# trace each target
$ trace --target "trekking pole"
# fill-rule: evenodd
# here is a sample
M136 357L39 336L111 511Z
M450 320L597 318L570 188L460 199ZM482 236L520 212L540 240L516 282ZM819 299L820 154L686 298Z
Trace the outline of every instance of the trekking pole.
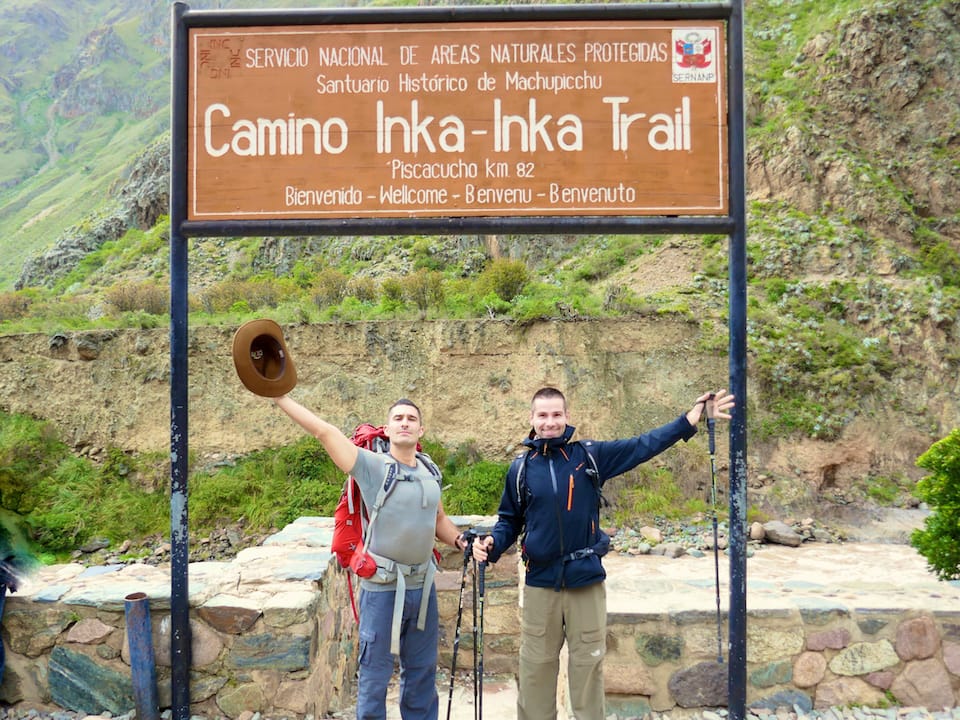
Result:
M466 543L464 554L455 635L453 649L447 712L447 720L450 720L455 679L457 657L461 633L461 624L463 608L463 600L469 561L472 554L472 544L474 539L474 535L472 531L467 531L463 533L463 537Z
M707 414L708 442L710 461L711 479L712 524L715 567L715 577L717 620L718 663L723 664L722 643L722 628L720 588L719 561L718 519L717 506L717 491L715 429L716 421L714 416L715 410L714 402L715 394L711 392L705 407Z
M479 709L479 690L477 670L478 664L478 635L479 631L478 620L478 591L477 582L478 574L477 569L478 565L476 559L474 559L473 568L473 574L474 578L473 587L473 667L474 713L475 720L480 720Z
M487 563L485 561L479 563L479 575L478 579L479 591L479 629L477 645L479 657L477 673L477 682L479 686L479 692L477 706L477 714L478 720L482 720L483 684L483 620L485 585L485 570Z

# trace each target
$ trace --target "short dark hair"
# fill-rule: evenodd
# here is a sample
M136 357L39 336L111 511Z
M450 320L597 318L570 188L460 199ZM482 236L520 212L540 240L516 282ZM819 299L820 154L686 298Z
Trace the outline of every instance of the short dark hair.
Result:
M535 401L539 399L547 399L558 398L563 401L564 409L566 409L566 400L564 395L558 388L547 386L536 391L531 401L531 407Z
M406 398L400 398L393 403L388 409L387 414L388 420L393 410L394 409L399 406L408 406L412 407L417 411L418 417L422 423L423 416L419 407L412 401Z

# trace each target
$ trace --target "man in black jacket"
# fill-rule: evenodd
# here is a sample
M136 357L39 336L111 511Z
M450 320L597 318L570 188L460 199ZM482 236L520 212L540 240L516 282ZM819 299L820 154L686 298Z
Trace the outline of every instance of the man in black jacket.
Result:
M632 438L610 441L571 441L575 428L568 425L569 414L564 395L556 388L544 387L533 395L530 418L532 429L525 441L528 451L514 461L508 472L496 522L491 534L473 542L474 559L493 562L518 538L526 572L521 627L518 720L555 720L560 648L566 639L569 655L569 697L576 720L603 720L605 716L602 663L605 652L606 619L605 572L600 559L609 547L609 539L599 527L599 493L604 482L633 468L696 433L697 425L707 405L714 418L728 419L735 399L724 390L700 396L691 410L659 428Z

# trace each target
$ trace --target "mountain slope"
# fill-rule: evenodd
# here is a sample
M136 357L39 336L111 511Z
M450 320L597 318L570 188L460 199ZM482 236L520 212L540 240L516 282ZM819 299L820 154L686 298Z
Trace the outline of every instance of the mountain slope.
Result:
M72 227L73 234L82 233L88 217L111 212L112 189L127 164L154 140L169 130L169 78L170 4L135 0L7 0L0 7L0 123L0 235L0 290L12 288L26 259L52 246L55 240ZM203 0L189 3L191 8L229 7L238 9L263 6L256 2ZM303 3L271 2L272 7L290 7Z

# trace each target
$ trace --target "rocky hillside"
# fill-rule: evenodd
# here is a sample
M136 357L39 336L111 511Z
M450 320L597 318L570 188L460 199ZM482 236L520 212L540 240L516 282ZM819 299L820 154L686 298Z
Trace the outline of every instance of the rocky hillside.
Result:
M470 444L489 458L504 461L512 457L526 432L529 395L544 383L565 387L571 400L573 419L582 436L608 438L632 434L669 420L688 408L700 391L726 384L725 358L687 350L698 345L697 324L672 318L540 323L526 328L495 321L322 324L287 328L287 342L298 369L299 383L292 395L345 429L367 420L379 421L388 399L412 395L424 409L429 434L452 447ZM164 453L169 447L169 380L166 330L97 332L62 335L0 336L0 408L48 418L80 453L97 458L106 447ZM862 496L867 478L910 473L914 458L930 444L930 430L904 424L899 411L874 408L852 423L837 442L765 438L748 441L752 504L810 510L822 500L841 505ZM189 445L201 464L211 465L250 451L295 441L301 433L270 401L249 394L236 378L230 353L232 328L197 328L191 333ZM663 461L676 472L709 480L705 437L664 455ZM763 418L763 394L752 387L750 409ZM719 472L726 470L726 435L718 433Z
M778 2L747 2L748 37L747 80L750 296L749 469L752 501L800 509L822 502L838 509L884 482L905 490L918 475L914 458L959 423L960 261L960 9L956 2L798 3L787 14ZM585 434L604 438L648 427L680 412L702 388L726 385L724 247L700 238L659 238L596 284L631 287L653 310L618 319L584 321L558 308L558 320L523 327L492 320L301 325L290 328L291 351L299 363L299 397L344 427L374 417L393 395L414 395L425 405L431 432L448 444L472 442L494 459L508 458L525 427L525 401L536 387L549 381L570 390L576 423ZM162 451L169 443L167 335L165 329L51 333L0 337L0 408L49 418L80 451L96 456L103 447ZM296 431L266 403L242 391L233 374L228 348L233 327L193 329L191 345L191 447L211 461L295 438ZM166 208L166 155L163 141L146 150L112 186L116 204L69 231L21 267L17 286L26 290L47 286L72 268L90 251L132 227L148 228ZM325 257L333 266L354 254L369 254L370 238L266 238L239 254L230 241L195 241L191 251L191 288L215 282L240 263L286 275L301 257ZM433 248L441 258L471 258L469 268L496 254L519 259L545 275L604 245L602 237L583 247L577 238L501 236L436 238ZM697 443L668 460L677 471L704 472L704 448ZM145 266L104 266L90 281L104 287L127 275L144 275ZM380 265L403 270L410 260L401 254L381 257ZM674 300L669 313L656 310L665 292Z
M831 31L821 32L804 43L799 53L782 68L783 78L804 91L803 98L790 98L754 85L747 101L750 123L763 129L751 134L748 146L751 199L779 201L808 214L829 213L855 223L870 234L908 247L918 245L925 229L957 245L960 230L955 201L960 195L958 164L958 132L960 79L954 74L960 56L959 9L956 3L905 3L883 3L855 14Z

